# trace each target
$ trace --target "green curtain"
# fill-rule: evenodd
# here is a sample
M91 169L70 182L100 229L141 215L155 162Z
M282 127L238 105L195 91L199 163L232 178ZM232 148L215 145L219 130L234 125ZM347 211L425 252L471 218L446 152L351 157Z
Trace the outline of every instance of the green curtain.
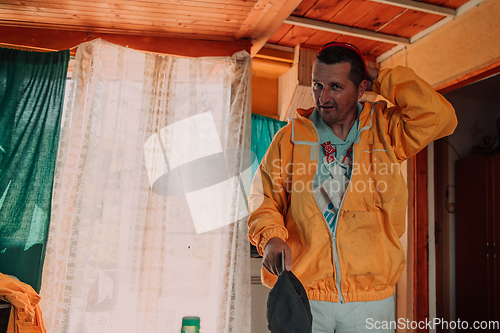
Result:
M254 114L252 114L252 121L251 125L252 129L251 142L251 149L253 153L257 156L258 164L259 165L269 146L274 136L281 128L287 124L287 122L281 121L266 117ZM256 166L252 163L251 175L252 173L252 178L256 171Z
M252 114L251 126L252 130L251 137L251 149L257 158L257 163L252 163L251 168L251 174L252 180L257 168L270 145L274 136L281 128L287 124L287 122L281 121L266 117L254 114ZM251 243L250 245L251 258L260 257L256 248Z
M41 275L50 216L51 200L65 89L69 59L69 50L48 53L24 51L0 48L0 273L14 275L22 281L29 284L38 292L41 284Z

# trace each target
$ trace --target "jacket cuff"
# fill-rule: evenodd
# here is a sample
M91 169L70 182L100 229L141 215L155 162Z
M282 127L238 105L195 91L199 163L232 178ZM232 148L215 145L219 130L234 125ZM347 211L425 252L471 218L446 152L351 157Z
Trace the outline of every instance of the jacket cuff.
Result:
M280 228L276 228L274 229L266 232L261 235L261 240L257 249L260 255L263 256L265 248L267 244L270 239L276 237L281 239L286 242L286 241L288 237L288 232L284 229Z

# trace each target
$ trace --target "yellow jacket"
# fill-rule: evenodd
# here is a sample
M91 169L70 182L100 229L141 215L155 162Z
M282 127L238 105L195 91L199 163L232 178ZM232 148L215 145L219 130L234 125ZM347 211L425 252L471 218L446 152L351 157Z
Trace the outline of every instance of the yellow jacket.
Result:
M43 323L41 311L39 305L40 297L32 287L9 276L0 273L0 299L12 304L11 305L11 312L7 329L7 333L45 333L46 331Z
M452 134L457 124L456 114L450 103L407 67L381 70L372 89L396 105L388 108L384 102L372 103L366 102L360 115L359 134L353 148L353 167L351 180L337 215L337 227L333 237L312 193L312 182L318 166L318 135L312 121L308 119L314 108L308 110L298 109L298 116L276 134L254 178L249 199L250 216L248 222L250 240L262 255L269 238L278 237L286 241L292 251L292 271L301 281L310 299L319 301L348 302L381 300L392 295L406 262L403 249L399 239L405 233L405 218L407 203L407 187L400 170L400 163L413 156L434 140ZM272 288L277 278L262 268L262 282ZM342 291L339 298L338 285Z

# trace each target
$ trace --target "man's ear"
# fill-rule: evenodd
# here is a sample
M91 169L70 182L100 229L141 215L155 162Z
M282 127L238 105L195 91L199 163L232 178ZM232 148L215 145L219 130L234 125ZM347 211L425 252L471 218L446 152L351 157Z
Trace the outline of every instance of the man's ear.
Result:
M358 99L360 99L363 95L365 91L366 91L368 86L368 82L367 80L363 80L358 87Z

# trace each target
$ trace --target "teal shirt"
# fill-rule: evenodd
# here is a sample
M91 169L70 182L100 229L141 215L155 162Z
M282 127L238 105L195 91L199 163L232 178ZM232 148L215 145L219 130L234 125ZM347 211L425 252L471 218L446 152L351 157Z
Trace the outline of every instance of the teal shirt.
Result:
M332 177L323 163L323 158L326 156L325 151L321 144L329 141L336 147L335 158L345 155L347 151L353 144L358 136L359 128L359 116L363 108L361 104L358 101L357 106L358 115L347 136L345 141L337 137L323 120L315 108L309 119L312 121L319 135L319 145L320 143L319 152L318 167L313 182L313 189L323 183L327 178ZM346 172L346 176L350 179L352 171L352 168Z

